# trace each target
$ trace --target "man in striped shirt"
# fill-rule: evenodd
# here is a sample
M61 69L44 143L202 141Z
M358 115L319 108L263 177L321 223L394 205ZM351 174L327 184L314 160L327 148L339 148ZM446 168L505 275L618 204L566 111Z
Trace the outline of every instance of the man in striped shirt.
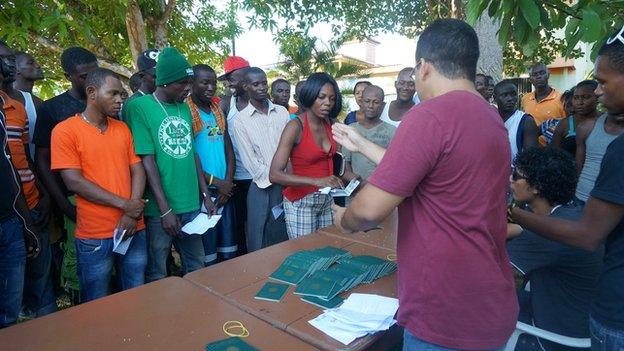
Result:
M42 316L56 311L57 307L50 277L51 255L47 225L49 198L43 190L37 183L29 154L29 132L28 117L24 105L19 101L10 96L8 92L13 92L13 85L16 76L15 53L4 43L0 43L0 57L5 63L8 70L4 76L0 90L6 122L8 145L11 160L21 179L22 186L21 188L37 230L41 244L41 253L36 257L28 258L24 283L24 297L23 302L24 312L28 315L34 317Z
M271 184L269 177L269 169L283 130L289 120L289 112L283 107L272 103L268 98L268 86L266 74L259 67L245 68L243 86L249 97L249 105L238 114L232 125L233 133L238 142L239 152L244 166L253 177L247 198L248 215L247 220L247 248L249 252L262 248L267 242L268 225L272 208L283 202L282 187L277 184Z

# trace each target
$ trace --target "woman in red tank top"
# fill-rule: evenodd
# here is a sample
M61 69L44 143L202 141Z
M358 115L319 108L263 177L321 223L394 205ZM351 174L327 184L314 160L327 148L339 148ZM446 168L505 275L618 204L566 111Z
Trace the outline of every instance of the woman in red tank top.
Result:
M307 111L288 123L282 134L278 148L272 161L270 172L270 181L285 186L284 195L284 210L288 234L291 239L314 232L319 229L334 224L331 207L333 200L330 194L319 194L318 189L326 187L338 188L343 186L342 180L334 175L333 164L333 157L336 152L336 144L332 137L331 122L340 113L342 106L341 95L335 80L326 73L314 73L306 80L299 95L300 101ZM292 169L290 173L285 172L290 159Z

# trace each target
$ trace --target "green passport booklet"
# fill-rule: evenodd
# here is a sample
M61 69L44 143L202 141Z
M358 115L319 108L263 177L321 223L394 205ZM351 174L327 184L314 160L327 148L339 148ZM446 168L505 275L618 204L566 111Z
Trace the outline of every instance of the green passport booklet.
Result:
M268 301L279 302L288 290L289 285L271 282L267 282L260 290L255 296L256 299L266 300Z
M211 343L207 344L205 348L206 351L260 351L260 350L248 344L239 337L232 337L225 339L221 340Z

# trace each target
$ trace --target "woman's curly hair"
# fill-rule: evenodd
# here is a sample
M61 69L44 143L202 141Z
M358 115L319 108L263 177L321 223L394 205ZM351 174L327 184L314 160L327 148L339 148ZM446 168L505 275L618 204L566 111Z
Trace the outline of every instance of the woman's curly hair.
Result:
M573 199L578 179L575 161L567 152L549 147L545 148L533 147L523 151L517 155L514 161L515 168L525 177L528 184L539 191L539 196L546 199L551 206L567 204Z

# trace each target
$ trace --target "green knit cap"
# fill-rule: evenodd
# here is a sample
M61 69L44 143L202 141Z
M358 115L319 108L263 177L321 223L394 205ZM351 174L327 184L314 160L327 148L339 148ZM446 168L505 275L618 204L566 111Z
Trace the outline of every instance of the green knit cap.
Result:
M172 47L167 47L162 50L157 59L156 72L156 85L160 86L178 81L194 74L190 65L184 56L178 52L178 50Z

